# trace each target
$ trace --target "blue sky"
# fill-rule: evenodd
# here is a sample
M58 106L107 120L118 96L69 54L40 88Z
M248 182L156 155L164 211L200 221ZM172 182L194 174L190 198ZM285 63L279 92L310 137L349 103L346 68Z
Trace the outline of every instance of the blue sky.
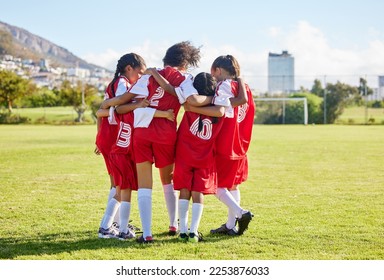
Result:
M377 81L376 75L384 75L384 2L376 0L337 1L323 0L282 1L278 0L264 1L248 0L240 1L215 0L173 1L169 0L125 1L87 1L45 1L34 0L6 1L2 0L0 11L0 20L25 29L65 48L88 61L114 70L118 57L128 52L136 52L144 57L148 66L162 66L161 60L167 48L173 44L187 39L197 46L201 46L202 56L200 67L192 72L209 71L211 63L219 55L232 54L239 60L243 76L251 86L257 90L266 90L267 63L268 53L288 50L295 58L296 87L310 87L314 79L326 77L327 81L338 80L352 83L357 82L359 76L366 76L372 87L376 87Z

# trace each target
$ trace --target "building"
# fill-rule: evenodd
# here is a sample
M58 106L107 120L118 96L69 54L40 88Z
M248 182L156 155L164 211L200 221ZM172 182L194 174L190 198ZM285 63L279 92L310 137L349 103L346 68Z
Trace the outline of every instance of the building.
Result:
M384 100L384 76L378 76L378 88L377 99L375 100Z
M286 51L283 51L281 54L269 53L268 62L268 91L270 94L274 94L289 93L294 91L294 57Z

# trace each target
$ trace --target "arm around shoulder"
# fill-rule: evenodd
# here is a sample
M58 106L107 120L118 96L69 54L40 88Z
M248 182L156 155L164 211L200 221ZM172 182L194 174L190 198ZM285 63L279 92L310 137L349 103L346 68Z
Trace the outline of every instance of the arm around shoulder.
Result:
M238 96L230 99L232 107L236 107L247 103L248 101L248 99L246 87L244 82L242 78L238 77L237 80L239 86L238 89L239 93Z

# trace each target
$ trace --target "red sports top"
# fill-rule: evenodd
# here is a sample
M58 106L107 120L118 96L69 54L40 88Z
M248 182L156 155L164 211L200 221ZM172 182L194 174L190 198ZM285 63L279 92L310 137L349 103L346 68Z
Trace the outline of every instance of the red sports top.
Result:
M175 116L175 121L172 122L164 118L154 118L151 122L148 128L135 128L135 139L140 139L151 140L156 143L172 145L175 144L177 124L176 119L181 106L177 97L164 91L152 76L144 75L129 89L129 92L145 97L150 101L150 107L165 111L173 108ZM174 87L178 87L183 83L193 84L192 76L189 74L184 74L171 67L167 67L158 72ZM193 91L197 94L196 90Z
M213 166L215 159L214 156L214 147L215 141L223 124L222 118L214 118L191 112L185 112L177 132L176 157L176 161L181 160L186 162L191 166L195 168L205 168ZM203 124L202 129L199 133L198 129L200 115ZM216 119L216 123L212 122Z
M247 84L246 86L246 92L248 97L248 101L246 104L232 108L226 114L223 120L223 126L219 133L215 144L216 146L216 152L219 156L223 156L233 160L243 159L248 150L251 140L255 111L255 105L253 99L252 93ZM221 82L217 85L216 92L216 96L221 96L224 91L226 96L230 95L234 97L238 96L238 88L239 86L237 82L229 79Z
M116 138L115 136L115 141L111 149L111 153L130 154L133 156L133 146L132 142L133 138L133 130L134 132L133 125L134 115L133 111L123 114L120 115L115 113L116 120L118 121L118 132Z
M98 148L102 154L110 154L112 145L116 142L116 136L118 132L118 125L114 124L110 124L107 117L102 117L100 127L96 137L96 144ZM113 94L111 86L112 84L110 83L107 88L104 94L104 100L117 96L122 94L129 89L130 85L128 80L125 76L121 76L114 83L115 94ZM123 88L125 84L125 89Z

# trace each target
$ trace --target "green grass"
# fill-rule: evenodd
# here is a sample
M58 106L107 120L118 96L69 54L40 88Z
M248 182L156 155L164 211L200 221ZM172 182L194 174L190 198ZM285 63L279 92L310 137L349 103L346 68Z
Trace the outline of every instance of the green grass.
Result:
M102 158L93 154L96 126L88 126L2 125L0 131L0 259L30 260L71 259L150 259L154 260L187 259L224 259L228 260L247 259L300 260L304 259L327 260L352 259L384 260L384 157L384 126L255 126L252 144L249 152L250 172L248 181L241 187L243 207L251 210L255 215L248 231L241 237L211 236L209 230L222 224L226 218L226 209L214 196L207 196L200 230L205 235L205 242L197 244L185 244L165 235L168 226L165 205L157 171L155 175L153 210L153 228L155 243L143 246L133 241L101 240L97 238L97 231L106 203L108 192L108 180ZM137 194L133 193L131 218L134 224L140 225L137 207Z
M338 119L336 122L338 124L367 124L365 123L374 124L384 124L384 108L366 108L363 106L359 107L351 107L345 108L343 113Z
M69 124L73 122L77 118L77 114L75 110L70 106L65 107L55 107L33 108L17 108L13 109L13 113L18 114L22 117L27 117L30 119L30 123L35 124L49 123L50 124ZM93 123L90 109L85 112L85 122Z

